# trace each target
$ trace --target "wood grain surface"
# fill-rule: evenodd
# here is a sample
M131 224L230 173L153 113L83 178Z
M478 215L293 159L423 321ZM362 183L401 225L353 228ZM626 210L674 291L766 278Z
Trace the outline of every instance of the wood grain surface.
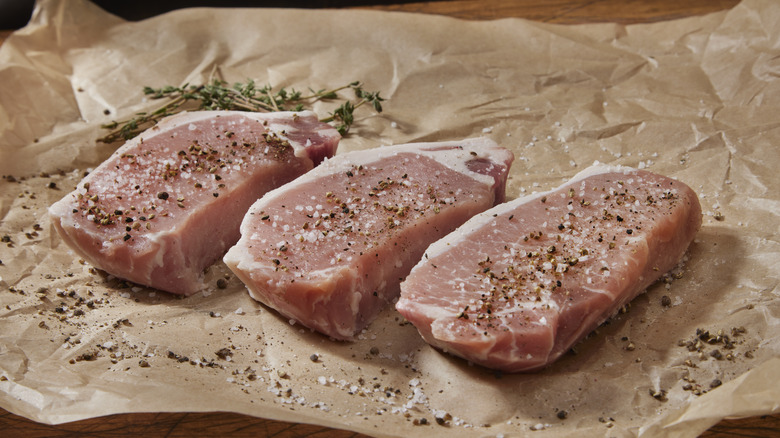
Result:
M301 437L332 438L365 437L358 433L305 424L299 424L275 421L232 413L215 412L201 413L147 413L114 415L58 425L48 425L35 422L0 409L0 436L34 438L43 437L108 436L179 437L208 436L296 438ZM453 0L394 4L378 1L373 5L355 7L362 9L426 13L444 15L466 19L482 20L515 17L551 23L572 24L600 22L613 22L625 24L654 22L710 13L732 8L739 0L583 0ZM732 420L723 420L701 435L706 438L747 437L780 437L780 414ZM10 34L11 30L0 30L0 45Z
M382 4L360 7L362 9L427 13L445 15L465 19L483 20L510 17L524 18L537 21L564 24L574 24L600 22L615 22L625 24L654 22L704 14L729 9L740 2L736 0L547 0L454 0L393 4Z

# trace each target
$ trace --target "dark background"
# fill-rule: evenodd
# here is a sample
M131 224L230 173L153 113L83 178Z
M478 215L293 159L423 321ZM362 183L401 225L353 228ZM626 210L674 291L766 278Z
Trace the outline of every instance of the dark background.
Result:
M125 0L90 0L95 4L107 11L128 20L136 21L176 9L188 7L263 7L304 8L335 8L351 6L407 3L411 0L253 0L238 1L233 0ZM0 29L17 29L26 25L30 18L34 5L34 0L0 0Z

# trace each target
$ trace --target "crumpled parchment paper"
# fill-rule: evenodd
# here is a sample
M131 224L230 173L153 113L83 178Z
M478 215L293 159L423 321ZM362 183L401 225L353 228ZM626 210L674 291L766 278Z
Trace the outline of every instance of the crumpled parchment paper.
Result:
M645 25L550 25L516 19L474 22L425 15L356 11L190 9L130 23L112 16L85 1L44 0L38 3L31 24L10 36L0 50L0 324L0 407L38 421L56 423L115 413L145 411L230 411L280 420L315 423L380 436L694 436L723 418L779 412L780 386L779 268L780 156L780 3L751 0L723 13ZM447 140L486 135L516 152L507 192L512 197L552 188L595 161L645 168L682 180L699 193L705 213L704 223L683 264L548 369L532 374L500 375L435 351L390 307L353 343L334 342L286 320L249 298L241 283L219 262L208 271L211 290L185 299L123 282L80 262L50 229L45 210L118 146L97 143L101 123L122 119L160 104L144 99L141 87L203 83L216 68L228 82L251 80L276 87L327 88L358 80L388 99L383 113L362 112L340 152L412 141ZM323 102L314 109L324 115L330 109ZM218 278L227 278L227 288L216 288Z

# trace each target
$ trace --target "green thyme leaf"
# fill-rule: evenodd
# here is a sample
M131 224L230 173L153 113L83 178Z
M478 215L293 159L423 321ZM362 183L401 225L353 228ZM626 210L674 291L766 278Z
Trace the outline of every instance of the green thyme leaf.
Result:
M115 121L100 126L112 132L97 140L106 143L133 138L165 117L186 110L233 110L263 112L286 111L301 111L318 101L345 100L329 116L320 120L327 123L333 123L335 128L344 136L354 122L354 111L368 102L376 112L382 112L381 103L384 99L379 96L379 92L370 92L363 90L361 81L355 81L348 84L331 90L321 89L315 92L309 87L310 94L305 96L298 90L282 88L275 91L269 84L259 88L251 78L244 83L236 82L230 88L226 82L215 78L204 85L164 86L160 88L143 87L143 93L153 99L170 99L166 104L148 113L139 113L133 118L119 122ZM353 101L339 97L339 91L352 89L356 100Z

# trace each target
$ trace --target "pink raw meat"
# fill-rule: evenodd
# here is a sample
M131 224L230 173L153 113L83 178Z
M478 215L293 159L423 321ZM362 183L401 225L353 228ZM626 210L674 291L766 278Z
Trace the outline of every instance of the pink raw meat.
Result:
M701 209L696 194L683 183L648 172L622 167L597 166L584 171L566 184L552 191L519 199L500 205L474 217L453 233L431 245L401 286L401 296L395 308L415 325L425 340L432 346L486 367L511 372L534 370L550 364L678 263L701 225Z
M120 278L174 293L188 295L204 288L203 270L217 260L238 240L240 222L250 205L268 191L294 179L335 153L340 137L337 131L329 125L319 122L315 114L310 112L264 114L247 112L215 111L179 114L165 119L139 136L129 141L79 183L75 190L50 207L49 214L55 228L66 243L83 258L93 265Z
M399 284L430 243L453 230L473 215L503 201L507 173L513 159L512 153L485 138L455 142L425 143L385 147L336 156L295 181L269 193L253 205L241 226L241 240L224 257L225 264L247 285L252 297L311 328L337 339L350 339L373 320L384 306L398 296Z

